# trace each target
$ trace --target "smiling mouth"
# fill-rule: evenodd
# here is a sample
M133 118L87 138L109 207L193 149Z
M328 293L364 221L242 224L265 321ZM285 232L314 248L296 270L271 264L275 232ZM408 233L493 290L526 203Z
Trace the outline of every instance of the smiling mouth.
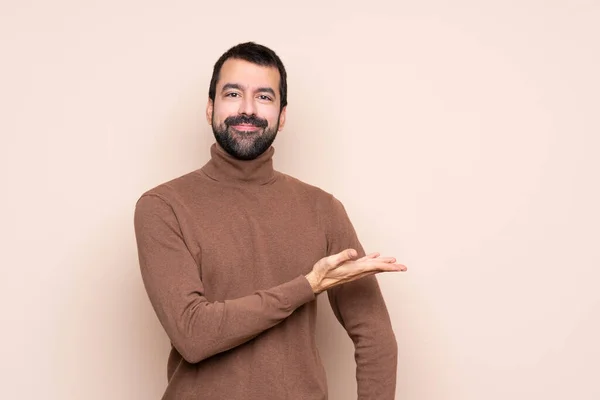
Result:
M254 125L247 124L244 124L240 125L234 125L230 127L238 131L245 132L254 132L259 130L262 129Z

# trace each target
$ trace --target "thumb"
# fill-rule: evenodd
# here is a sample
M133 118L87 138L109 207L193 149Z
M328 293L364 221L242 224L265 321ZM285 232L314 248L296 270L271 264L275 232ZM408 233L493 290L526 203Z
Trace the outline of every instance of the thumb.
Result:
M357 256L357 254L356 250L352 249L346 249L338 254L337 260L337 265L353 259Z

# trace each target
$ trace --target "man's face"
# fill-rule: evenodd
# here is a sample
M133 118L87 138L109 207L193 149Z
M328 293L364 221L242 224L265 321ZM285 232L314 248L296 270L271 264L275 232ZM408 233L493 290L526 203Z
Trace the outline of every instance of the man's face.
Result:
M279 74L278 68L272 67L263 67L240 59L228 59L222 66L216 87L215 98L214 102L209 99L206 112L207 120L212 126L217 143L227 152L238 159L248 160L256 158L269 148L274 140L279 130L283 129L285 122L285 108L280 111Z

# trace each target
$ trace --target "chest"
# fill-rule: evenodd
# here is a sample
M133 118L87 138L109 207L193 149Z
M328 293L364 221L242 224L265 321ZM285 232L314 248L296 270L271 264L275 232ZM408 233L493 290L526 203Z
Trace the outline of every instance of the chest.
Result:
M274 193L270 195L242 191L225 193L225 198L211 203L212 212L204 214L203 221L197 221L197 234L201 254L199 270L206 292L206 296L212 300L241 297L252 293L256 290L267 289L309 272L315 263L326 254L326 238L319 225L319 217L311 200L301 196L296 196L292 193Z

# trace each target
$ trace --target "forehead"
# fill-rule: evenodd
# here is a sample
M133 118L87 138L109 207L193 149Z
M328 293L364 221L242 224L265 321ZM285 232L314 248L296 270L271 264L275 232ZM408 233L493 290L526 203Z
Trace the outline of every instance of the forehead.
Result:
M243 60L230 58L223 63L217 84L217 90L227 83L234 83L251 88L262 87L270 87L278 94L279 82L280 77L277 67L269 67L257 65Z

